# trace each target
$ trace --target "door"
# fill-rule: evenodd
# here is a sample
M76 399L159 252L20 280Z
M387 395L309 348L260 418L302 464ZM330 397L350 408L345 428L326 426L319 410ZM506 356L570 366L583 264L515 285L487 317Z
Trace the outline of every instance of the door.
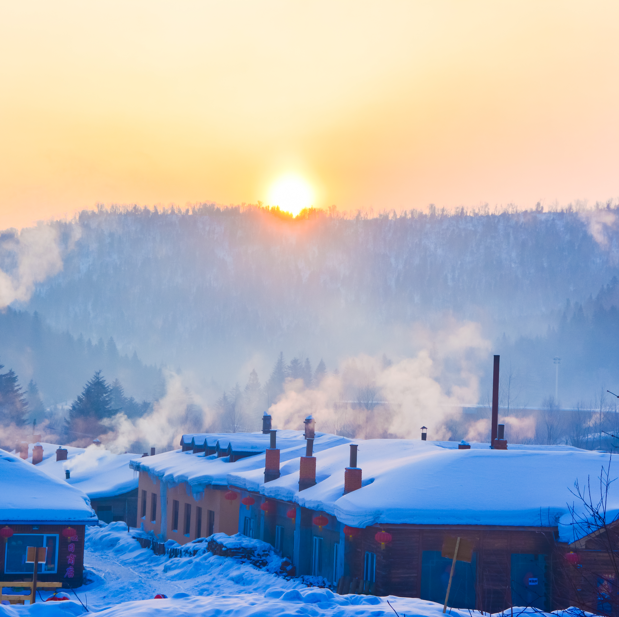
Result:
M546 556L542 554L511 554L511 582L512 604L514 606L537 608L541 610L547 610L549 593L546 576Z

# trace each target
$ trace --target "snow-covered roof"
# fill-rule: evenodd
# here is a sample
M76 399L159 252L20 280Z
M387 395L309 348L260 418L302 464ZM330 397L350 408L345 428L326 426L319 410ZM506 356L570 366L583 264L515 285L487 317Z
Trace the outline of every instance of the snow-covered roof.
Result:
M101 446L90 445L87 449L62 446L69 451L67 460L61 461L56 461L56 451L60 446L54 444L42 443L44 454L43 461L36 466L49 475L60 480L65 481L65 470L70 470L70 478L66 482L84 492L92 499L117 496L138 488L138 476L129 466L130 461L140 457L136 454L115 454Z
M565 518L574 499L570 491L577 479L582 484L599 477L601 468L608 465L608 455L571 448L530 448L526 446L512 447L506 451L477 448L461 450L430 442L407 440L358 440L358 465L363 471L363 487L344 496L344 471L349 462L349 446L343 445L317 453L317 485L298 492L299 460L289 460L280 466L281 477L265 484L261 469L234 469L227 477L231 485L261 493L268 497L289 501L336 516L339 521L354 527L364 527L375 524L486 525L513 526L556 526L562 521L561 532L563 541L570 541L567 534L571 528ZM612 485L612 497L619 506L619 486Z
M96 523L97 518L90 505L90 500L82 491L46 474L35 466L10 453L0 450L0 524L15 523L70 523L83 524Z
M251 434L252 437L266 438L265 446L255 455L232 462L226 457L218 458L215 454L205 457L204 453L178 450L135 460L130 463L133 469L146 472L161 479L167 483L188 482L198 492L208 485L228 486L228 476L232 470L254 471L259 474L263 474L265 465L265 451L268 447L268 435ZM277 445L280 450L280 459L282 463L295 459L298 465L298 458L305 454L306 444L303 431L278 430ZM314 453L350 442L347 438L319 432L314 439ZM235 434L228 434L228 437L234 439Z
M238 453L259 453L264 451L269 448L270 440L270 435L259 432L252 433L216 433L186 434L182 436L182 443L189 445L193 443L197 446L202 446L206 444L209 448L214 448L219 444L219 450L227 450L230 445L232 451ZM293 430L277 430L277 446L281 449L286 449L297 445L304 440L304 432ZM322 435L317 432L316 437Z

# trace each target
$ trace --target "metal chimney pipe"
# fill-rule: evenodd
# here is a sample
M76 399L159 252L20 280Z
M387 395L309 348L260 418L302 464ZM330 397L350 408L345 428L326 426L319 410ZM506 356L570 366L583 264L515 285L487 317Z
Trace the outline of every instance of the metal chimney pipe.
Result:
M272 424L272 419L270 415L265 411L263 415L262 422L263 422L262 431L263 434L269 434Z
M503 424L498 424L498 439L500 440L504 440L505 425Z
M492 409L491 439L491 447L493 447L494 440L497 439L498 429L498 417L499 395L499 377L500 355L494 355L493 380Z
M155 447L151 447L150 454L152 456L154 456L156 452L156 448Z
M67 480L70 479L70 470L66 469L68 470L65 470L65 477Z
M271 449L275 449L277 448L276 441L276 434L277 430L276 429L272 429L269 431L270 435L270 447Z
M352 468L357 468L357 453L358 445L354 444L350 444L350 462L349 467Z
M306 442L306 457L309 457L313 456L313 445L314 439L312 438L308 438Z

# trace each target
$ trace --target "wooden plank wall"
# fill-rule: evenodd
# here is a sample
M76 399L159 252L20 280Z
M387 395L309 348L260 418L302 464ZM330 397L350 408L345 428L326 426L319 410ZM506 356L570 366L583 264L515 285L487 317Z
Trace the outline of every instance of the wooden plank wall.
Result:
M363 579L364 555L367 550L377 555L376 574L376 586L378 595L392 594L407 597L419 597L421 592L422 551L441 551L445 537L463 537L472 542L477 559L476 583L477 587L476 608L490 612L497 612L508 607L511 601L511 554L515 553L547 555L547 565L551 566L551 559L555 543L553 529L522 530L510 528L505 529L474 527L437 527L405 525L394 526L368 527L353 541L354 547L350 552L352 577ZM374 537L380 528L392 534L393 540L383 551Z

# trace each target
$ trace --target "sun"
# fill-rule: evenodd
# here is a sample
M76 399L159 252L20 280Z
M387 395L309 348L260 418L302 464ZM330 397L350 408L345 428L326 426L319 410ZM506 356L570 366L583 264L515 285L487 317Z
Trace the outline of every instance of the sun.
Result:
M296 216L304 209L312 207L314 198L313 192L309 184L301 178L296 176L286 176L278 180L271 189L268 202L271 206L277 206L282 210Z

